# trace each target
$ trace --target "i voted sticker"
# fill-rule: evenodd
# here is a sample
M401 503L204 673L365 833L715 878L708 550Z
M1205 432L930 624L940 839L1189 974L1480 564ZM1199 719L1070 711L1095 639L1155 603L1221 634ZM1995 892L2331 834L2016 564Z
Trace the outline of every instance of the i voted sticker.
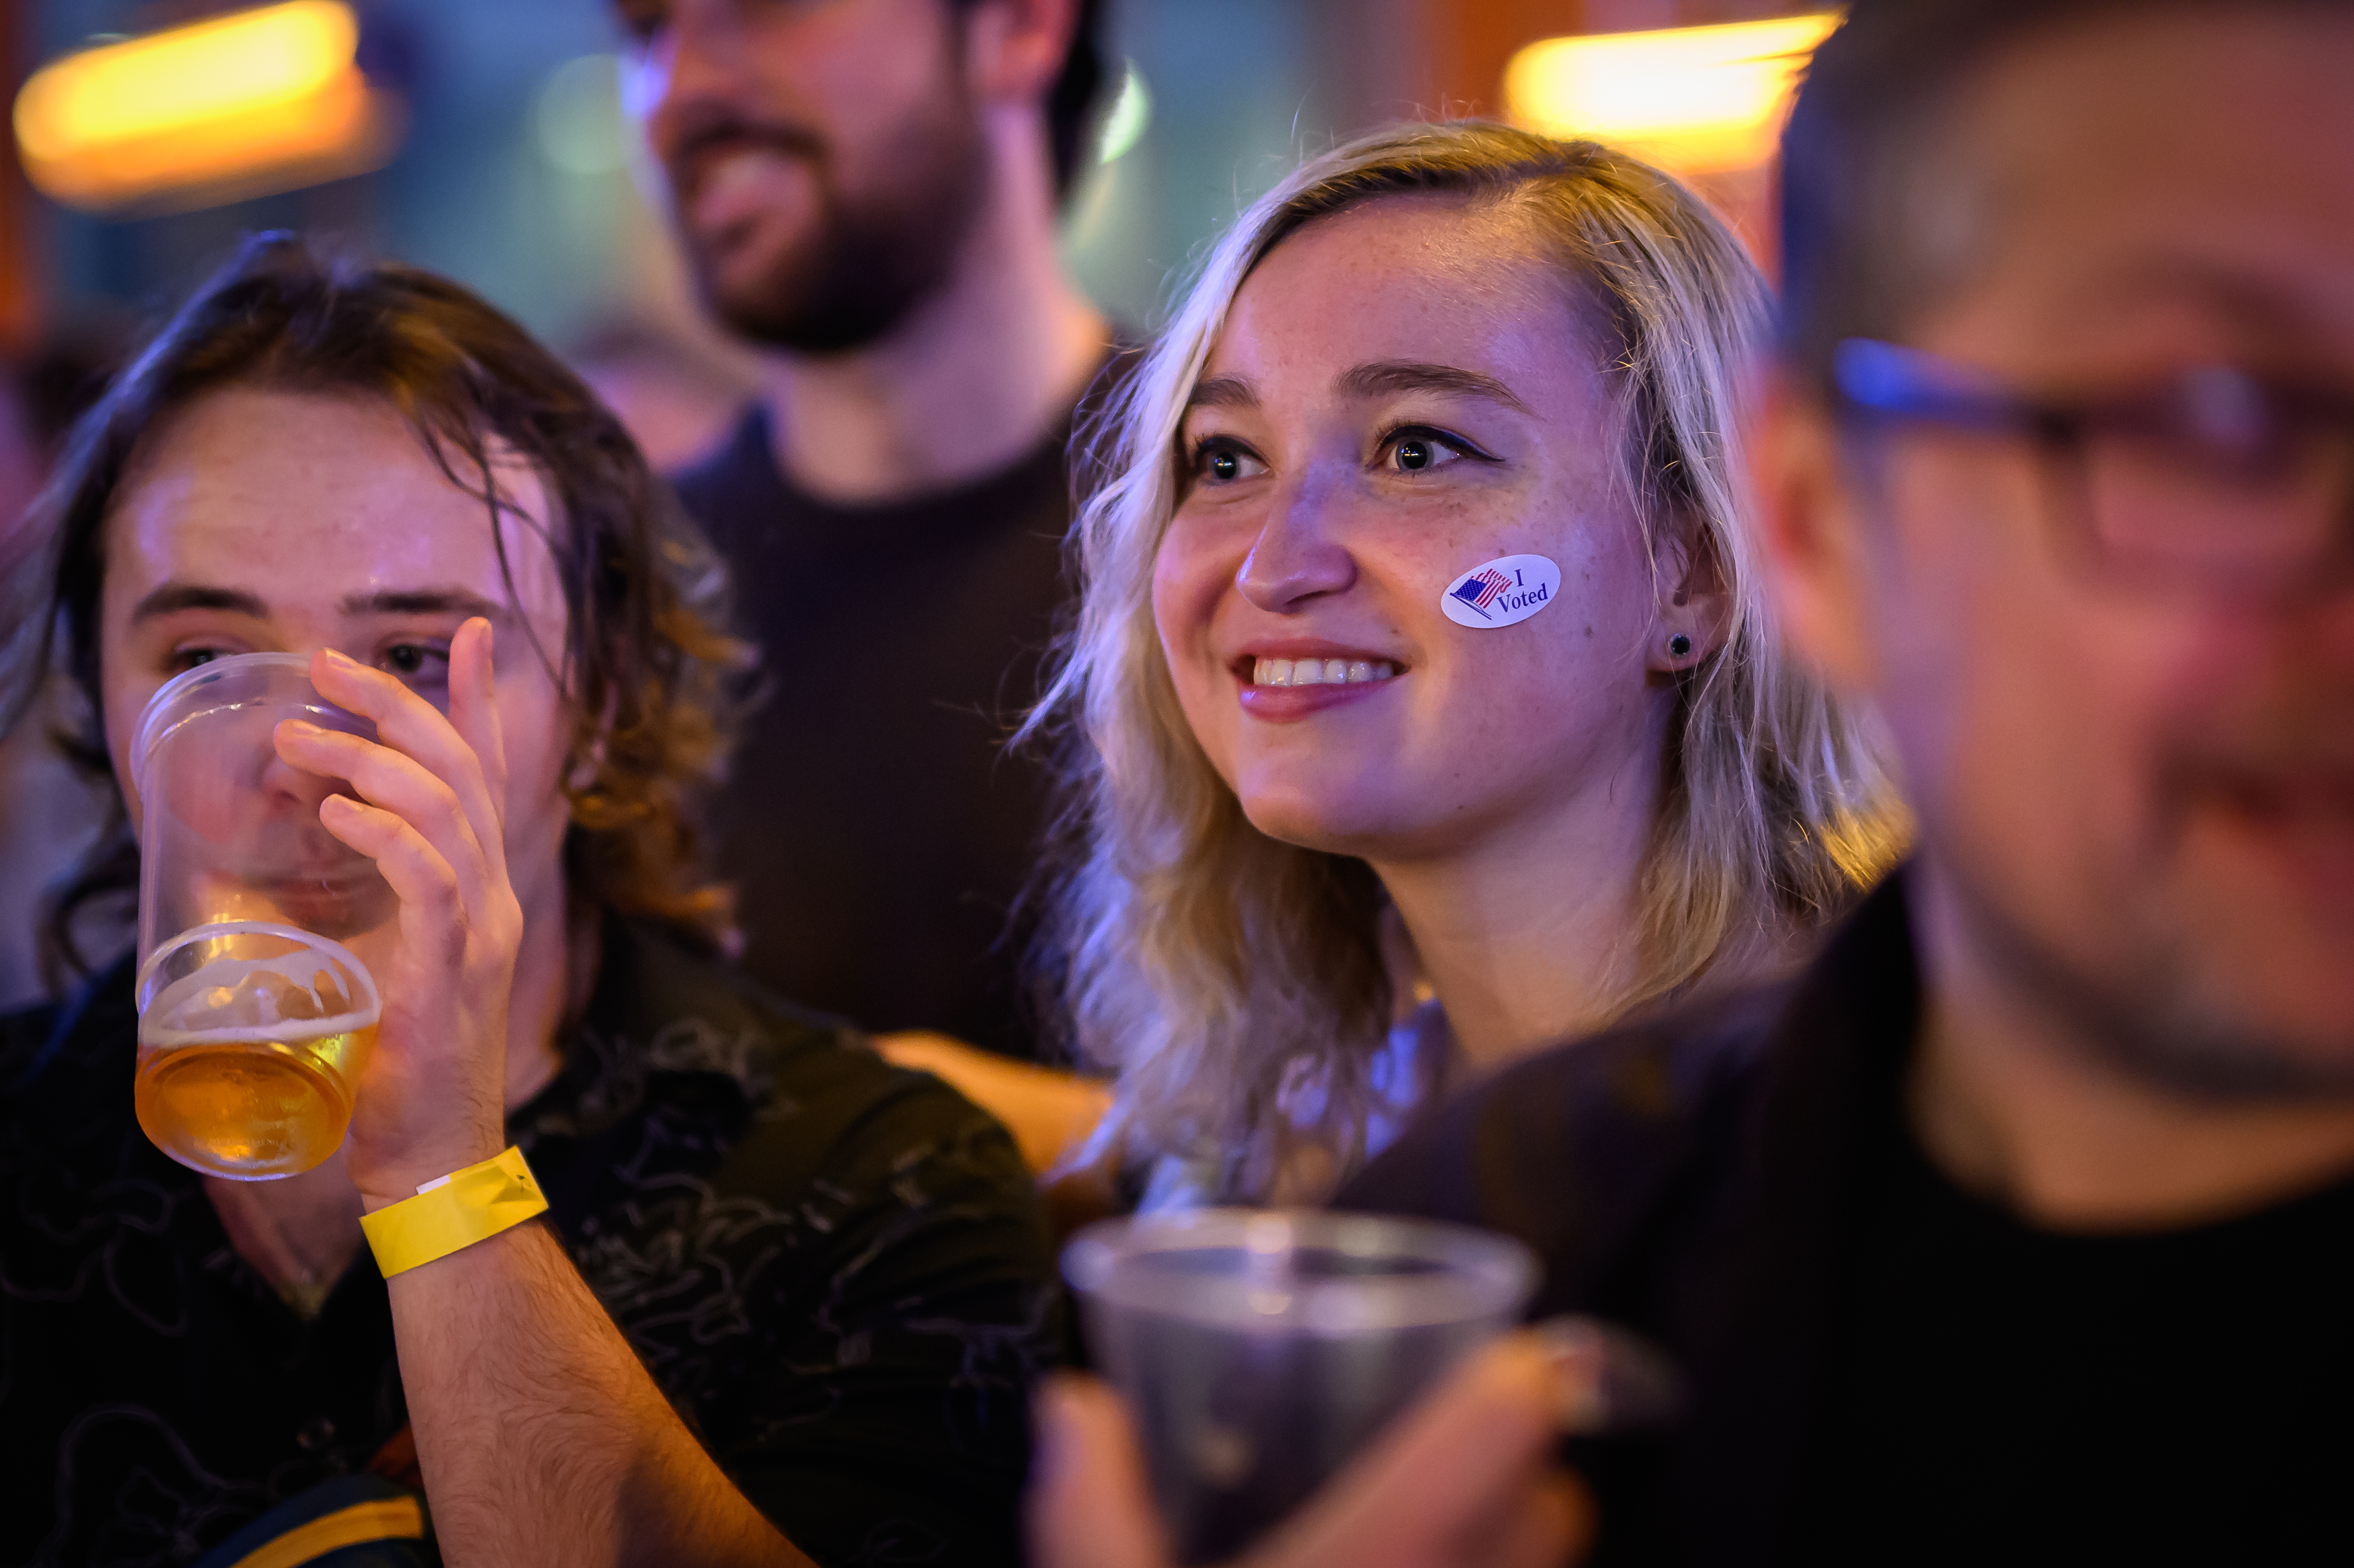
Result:
M1442 594L1440 607L1448 619L1463 626L1478 629L1501 628L1524 620L1547 606L1558 596L1561 571L1553 560L1538 555L1512 555L1483 563L1453 580Z

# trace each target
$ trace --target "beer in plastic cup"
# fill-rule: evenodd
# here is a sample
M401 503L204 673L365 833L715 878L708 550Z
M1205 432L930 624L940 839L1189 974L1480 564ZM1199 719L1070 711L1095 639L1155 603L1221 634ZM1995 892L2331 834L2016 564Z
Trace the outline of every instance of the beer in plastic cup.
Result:
M381 998L362 952L389 950L398 902L372 862L333 839L319 821L319 803L341 784L285 764L275 753L274 726L289 717L373 738L373 726L316 694L302 658L287 653L220 657L177 676L155 694L142 717L131 752L141 851L136 1117L150 1139L172 1158L210 1175L264 1181L310 1169L334 1153L348 1129L355 1086L376 1034Z

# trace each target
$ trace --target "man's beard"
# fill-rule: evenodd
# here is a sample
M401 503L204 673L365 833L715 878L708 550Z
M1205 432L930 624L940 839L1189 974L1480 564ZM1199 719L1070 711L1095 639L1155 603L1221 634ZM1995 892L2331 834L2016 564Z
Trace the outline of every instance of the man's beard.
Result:
M2288 1103L2354 1099L2354 1055L2317 1054L2270 1033L2221 991L2224 985L2201 964L2188 937L2171 940L2142 925L2108 962L2084 959L2042 937L1950 861L1943 870L1963 921L1973 928L1986 958L2011 986L2057 1020L2088 1054L2128 1076L2187 1097L2219 1103Z
M798 136L771 138L809 161L819 198L809 229L749 283L723 287L716 268L689 234L687 247L700 292L714 313L733 332L757 344L807 355L833 355L859 349L892 334L917 306L945 288L981 210L988 175L986 150L977 118L962 101L947 101L913 115L896 130L878 166L889 174L865 191L845 190L829 148Z

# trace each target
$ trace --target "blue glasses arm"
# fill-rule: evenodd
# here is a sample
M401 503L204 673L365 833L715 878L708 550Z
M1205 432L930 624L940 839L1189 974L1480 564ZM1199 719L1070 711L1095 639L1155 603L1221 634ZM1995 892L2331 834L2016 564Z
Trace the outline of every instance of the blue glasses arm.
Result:
M1840 396L1853 408L1882 417L2004 430L2038 428L2046 420L2045 412L1979 378L1962 366L1925 352L1874 339L1852 338L1839 342L1833 352L1833 380Z

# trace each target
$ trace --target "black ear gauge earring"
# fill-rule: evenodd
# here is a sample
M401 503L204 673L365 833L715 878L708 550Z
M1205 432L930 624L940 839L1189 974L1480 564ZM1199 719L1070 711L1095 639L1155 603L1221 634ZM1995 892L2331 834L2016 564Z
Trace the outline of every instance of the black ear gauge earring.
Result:
M1690 654L1693 647L1692 639L1687 634L1679 632L1672 635L1668 641L1668 650L1672 658L1682 659Z

